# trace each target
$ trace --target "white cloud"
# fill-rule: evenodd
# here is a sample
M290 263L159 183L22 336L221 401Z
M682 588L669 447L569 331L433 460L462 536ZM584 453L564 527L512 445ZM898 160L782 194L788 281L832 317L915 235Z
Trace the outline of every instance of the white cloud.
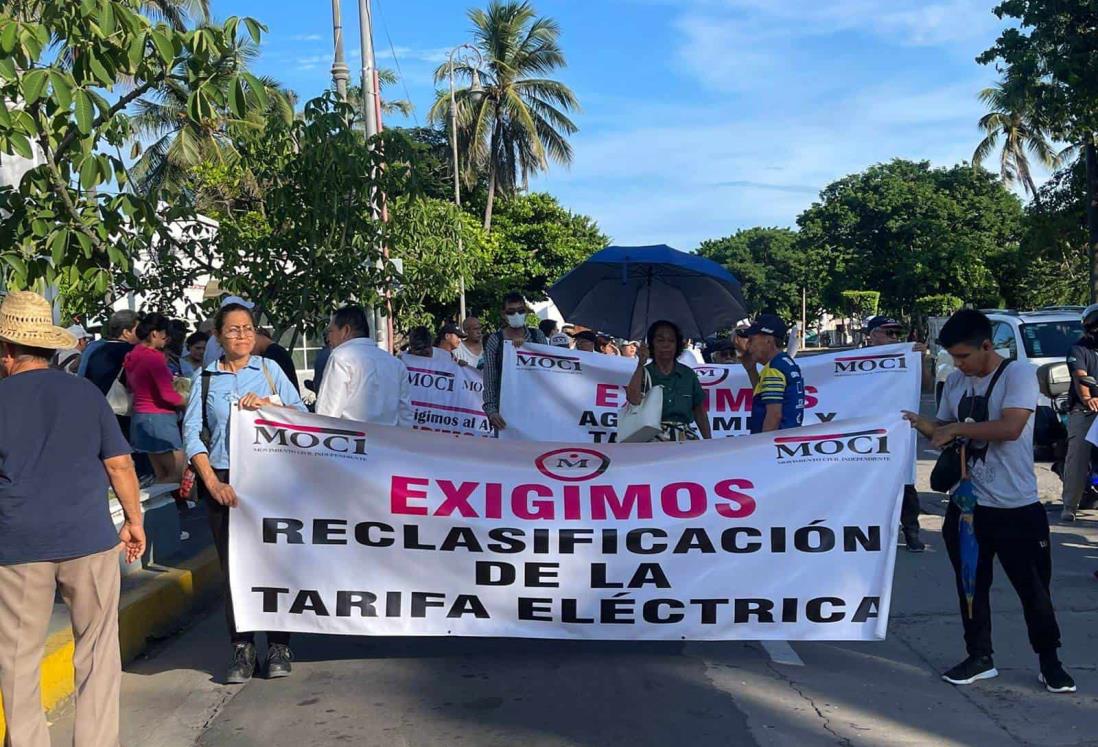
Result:
M325 38L322 34L311 33L309 34L300 34L289 37L291 40L300 42L304 41L307 42L320 41Z

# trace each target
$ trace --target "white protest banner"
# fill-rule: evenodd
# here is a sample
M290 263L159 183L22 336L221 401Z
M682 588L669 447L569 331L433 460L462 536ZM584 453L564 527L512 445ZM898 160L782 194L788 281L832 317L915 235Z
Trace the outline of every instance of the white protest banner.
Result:
M609 443L616 441L617 415L625 400L625 388L637 366L634 359L528 344L516 349L505 344L501 390L501 415L508 425L500 434L500 439L515 440ZM921 379L921 355L913 352L911 344L898 344L797 358L806 384L805 425L875 415L891 417L903 410L919 411ZM747 435L753 388L742 365L702 365L695 368L705 393L713 437Z
M405 354L402 359L408 370L415 429L474 436L494 437L495 433L483 411L483 383L480 371L439 357L430 358Z
M242 629L364 635L443 635L594 639L725 640L729 639L878 640L886 634L902 489L913 430L900 417L860 419L750 437L678 444L566 445L472 439L377 426L273 408L234 414L231 430L232 483L240 499L230 519L231 584L237 625Z

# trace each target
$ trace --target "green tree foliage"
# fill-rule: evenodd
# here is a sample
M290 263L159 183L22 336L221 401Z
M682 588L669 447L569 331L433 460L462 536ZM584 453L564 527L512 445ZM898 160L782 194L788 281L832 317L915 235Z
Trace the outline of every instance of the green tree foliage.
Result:
M135 134L126 108L140 97L175 80L184 79L194 93L188 103L188 116L202 122L215 107L232 107L221 89L206 89L202 84L217 75L215 60L238 43L238 31L258 40L264 28L252 19L230 18L220 25L182 32L164 23L155 24L140 13L149 5L135 0L81 0L77 2L7 3L0 12L0 152L35 160L39 165L27 172L18 187L0 189L0 260L3 264L3 281L10 287L39 287L56 282L91 289L104 298L117 279L137 287L134 263L139 254L157 241L165 247L178 244L182 237L170 233L158 214L157 195L112 194L106 190L113 184L124 187L129 177L121 151ZM228 89L246 92L261 90L261 84L250 75L241 74Z
M915 302L915 311L925 316L948 316L961 309L965 303L962 299L948 294L938 294L917 298Z
M461 277L465 278L467 286L492 283L494 275L492 266L498 235L489 236L481 227L476 217L458 208L451 202L434 198L402 196L390 204L390 237L392 256L403 262L398 291L395 295L395 316L399 329L406 330L421 323L433 328L443 319L456 317ZM458 251L459 234L463 244L462 251Z
M991 269L1000 255L1015 248L1022 231L1023 211L1019 200L990 173L961 166L934 169L927 163L896 160L844 178L826 187L819 200L798 218L800 244L828 267L824 300L828 309L841 310L841 291L868 288L880 290L883 311L894 314L910 312L917 297L945 293L957 295L980 306L998 305L1002 291Z
M1054 168L1058 159L1047 133L1035 118L1031 93L1022 81L1009 78L981 91L980 98L990 110L979 121L979 127L985 136L976 149L972 158L973 166L977 168L1002 144L999 154L999 176L1007 187L1019 182L1030 196L1037 196L1037 188L1032 176L1029 159L1031 155L1047 168Z
M1024 233L1016 251L1004 253L995 266L995 273L1000 282L1006 304L1012 308L1029 309L1049 305L1085 304L1088 300L1088 276L1085 165L1081 160L1055 173L1040 189L1037 198L1027 207Z
M569 212L552 196L544 193L517 195L499 202L495 225L491 234L495 240L496 249L489 270L477 279L467 295L470 308L487 316L490 322L495 320L504 294L510 290L522 291L531 301L545 299L548 288L570 270L607 245L608 239L591 218Z
M279 83L270 77L257 78L260 86L236 88L241 75L258 55L259 48L253 41L243 39L211 61L218 73L200 84L205 89L220 88L218 99L228 106L212 106L207 117L193 119L189 106L195 92L183 73L191 62L185 58L177 64L178 75L135 103L134 130L140 139L152 141L131 169L131 190L146 195L167 188L174 191L185 186L191 171L201 163L217 162L232 166L238 158L233 142L231 130L246 127L262 130L266 116L280 116L287 120L293 117L293 109ZM139 139L132 148L135 155L140 151Z
M193 189L205 211L220 224L215 235L209 235L199 248L184 254L156 251L151 270L160 283L153 289L155 298L177 298L178 288L204 274L218 281L221 289L248 297L279 332L302 323L319 323L334 307L355 300L367 304L382 304L381 291L395 284L394 268L383 260L382 246L387 242L386 226L371 213L371 194L406 192L413 155L411 143L397 132L386 132L369 144L353 124L354 110L331 93L306 103L302 116L290 122L274 116L258 136L246 129L233 143L241 158L235 168L214 163L195 170Z
M458 109L459 143L466 174L486 173L488 184L484 215L484 230L491 230L496 192L510 196L527 183L529 176L548 169L550 161L567 165L574 155L567 138L578 130L568 114L580 107L569 86L547 77L566 64L559 43L560 27L554 19L537 16L530 2L491 0L487 10L473 9L468 13L473 25L474 43L483 55L484 66L455 65L454 76L469 83L454 94ZM449 127L450 97L448 86L438 97L429 114L431 122ZM450 69L447 61L435 71L436 83L448 82Z
M852 318L866 318L877 314L880 300L880 293L876 291L854 290L842 291L843 311Z
M1088 201L1089 298L1093 302L1098 296L1098 146L1098 11L1092 0L1003 0L994 9L996 16L1007 21L1007 25L993 46L976 59L983 64L995 64L999 70L1025 87L1033 102L1033 114L1036 121L1059 141L1081 148L1088 163L1085 195Z
M720 263L739 280L752 313L772 312L789 321L801 319L802 287L813 286L806 300L813 319L819 318L820 300L816 284L808 282L809 256L799 245L796 232L785 228L765 228L759 227L740 231L727 237L702 242L696 253Z

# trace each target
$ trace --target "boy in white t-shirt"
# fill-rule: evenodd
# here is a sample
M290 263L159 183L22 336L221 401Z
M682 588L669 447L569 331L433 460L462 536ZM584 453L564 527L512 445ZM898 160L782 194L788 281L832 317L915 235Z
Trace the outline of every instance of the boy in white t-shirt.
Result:
M990 321L979 311L968 309L956 312L940 331L939 343L948 350L957 368L946 381L935 423L910 412L904 416L939 449L959 438L966 439L969 474L978 501L973 511L973 525L979 548L971 615L962 582L959 525L962 512L955 501L949 502L942 533L955 573L968 658L942 676L944 680L959 686L998 676L992 658L990 591L996 555L1022 604L1030 642L1040 661L1040 680L1051 693L1075 692L1075 683L1059 661L1060 634L1050 593L1051 555L1049 526L1045 509L1039 500L1033 457L1033 413L1037 406L1038 388L1034 367L1018 361L1006 361L994 351Z

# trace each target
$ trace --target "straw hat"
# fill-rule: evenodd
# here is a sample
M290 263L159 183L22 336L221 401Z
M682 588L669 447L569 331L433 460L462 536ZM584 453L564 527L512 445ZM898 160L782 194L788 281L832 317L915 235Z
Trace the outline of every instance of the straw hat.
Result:
M30 347L50 349L63 349L74 348L77 342L75 336L66 330L53 325L52 308L49 302L39 294L27 291L16 291L8 294L0 305L0 340Z

